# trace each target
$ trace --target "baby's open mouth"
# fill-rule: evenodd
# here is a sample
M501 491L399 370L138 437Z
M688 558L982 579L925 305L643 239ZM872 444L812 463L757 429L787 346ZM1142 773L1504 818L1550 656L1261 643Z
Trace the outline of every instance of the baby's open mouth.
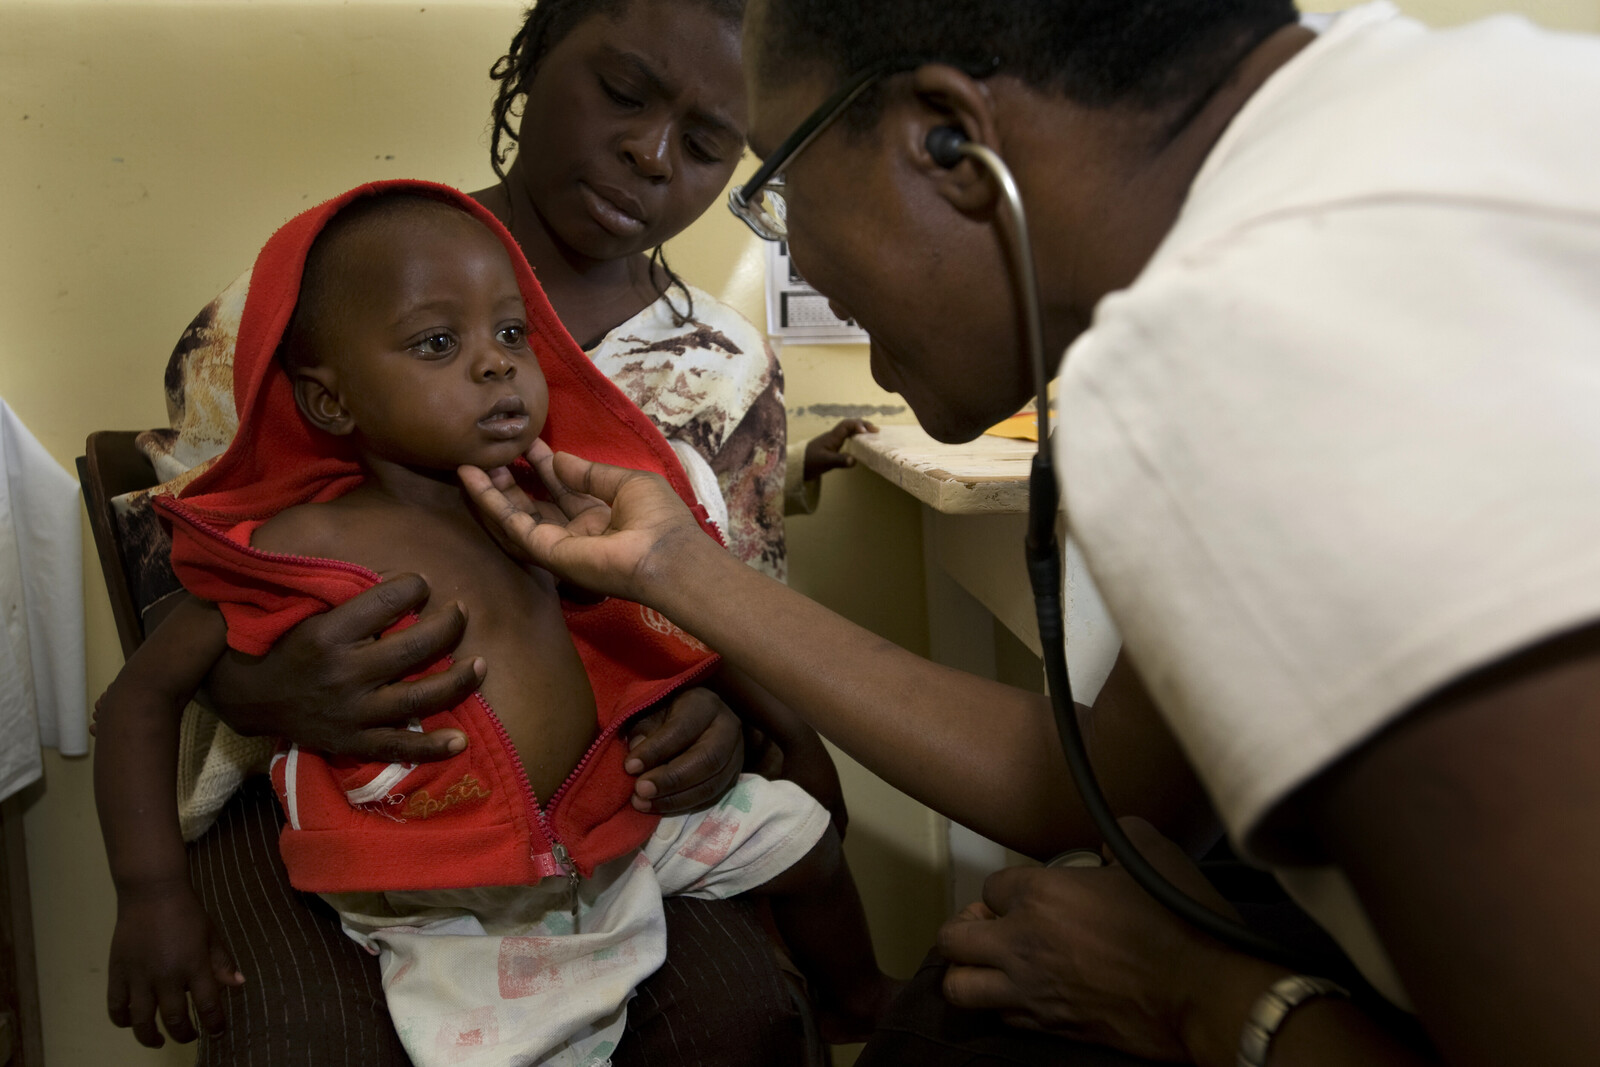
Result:
M529 422L525 403L518 397L507 397L496 403L488 414L478 420L479 426L498 436L513 437L521 433Z

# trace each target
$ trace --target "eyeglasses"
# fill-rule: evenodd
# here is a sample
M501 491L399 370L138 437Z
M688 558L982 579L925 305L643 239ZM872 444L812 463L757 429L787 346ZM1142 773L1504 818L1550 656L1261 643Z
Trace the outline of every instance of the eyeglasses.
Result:
M886 59L870 65L851 78L817 108L773 152L747 183L729 193L729 209L764 240L779 241L786 239L787 232L783 169L819 136L877 81L885 76L910 70L936 60L920 57ZM981 72L986 75L999 63L995 59Z
M784 181L783 170L876 82L886 76L914 69L929 63L953 61L922 56L885 59L870 65L851 78L817 108L773 152L747 183L730 191L729 206L732 213L746 223L757 236L769 241L781 241L787 238L787 204L783 193ZM973 77L987 77L1001 65L998 56L978 63L953 62Z

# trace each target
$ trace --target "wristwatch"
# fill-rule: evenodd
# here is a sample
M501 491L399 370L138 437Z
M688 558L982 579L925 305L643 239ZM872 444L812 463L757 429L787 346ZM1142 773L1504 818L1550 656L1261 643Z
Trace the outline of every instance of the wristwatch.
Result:
M1331 980L1303 975L1292 975L1274 982L1255 1002L1241 1033L1237 1067L1265 1067L1272 1042L1284 1021L1295 1008L1309 999L1319 996L1349 997L1348 991Z

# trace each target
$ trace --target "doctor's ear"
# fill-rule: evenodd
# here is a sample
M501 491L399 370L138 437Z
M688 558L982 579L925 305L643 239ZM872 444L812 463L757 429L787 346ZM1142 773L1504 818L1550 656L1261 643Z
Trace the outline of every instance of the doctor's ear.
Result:
M987 169L969 159L962 146L974 143L997 147L998 137L991 94L986 84L957 68L941 64L930 64L914 71L912 89L923 108L914 134L919 142L911 147L918 162L932 172L942 196L963 212L985 211L994 201L996 193Z
M303 416L315 427L335 436L349 435L356 427L353 418L338 397L336 375L332 368L321 366L293 370L293 386L296 403Z

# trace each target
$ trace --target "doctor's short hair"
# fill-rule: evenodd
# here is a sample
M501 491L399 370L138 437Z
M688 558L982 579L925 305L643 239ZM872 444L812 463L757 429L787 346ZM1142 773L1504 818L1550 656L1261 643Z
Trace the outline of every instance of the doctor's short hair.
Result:
M1056 92L1090 107L1130 106L1151 111L1183 110L1210 95L1245 54L1272 33L1299 19L1294 0L869 0L768 0L756 67L763 82L778 87L791 78L821 70L834 84L879 61L924 57L974 70L991 68L1018 78L1038 90ZM876 121L878 103L869 92L853 110L853 125Z

